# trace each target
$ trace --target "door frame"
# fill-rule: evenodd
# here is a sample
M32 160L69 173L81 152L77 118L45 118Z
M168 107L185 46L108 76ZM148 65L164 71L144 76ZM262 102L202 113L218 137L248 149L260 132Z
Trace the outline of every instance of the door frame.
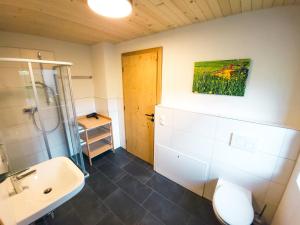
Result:
M126 128L125 116L125 112L124 107L125 107L124 98L124 91L123 66L123 57L134 55L136 55L151 52L157 52L157 64L156 91L156 105L161 103L162 87L162 67L163 47L153 47L155 48L150 48L146 49L133 51L129 52L122 53L121 56L122 76L122 81L123 101L123 114L124 118L125 138L125 146L127 147ZM153 145L154 147L154 142Z

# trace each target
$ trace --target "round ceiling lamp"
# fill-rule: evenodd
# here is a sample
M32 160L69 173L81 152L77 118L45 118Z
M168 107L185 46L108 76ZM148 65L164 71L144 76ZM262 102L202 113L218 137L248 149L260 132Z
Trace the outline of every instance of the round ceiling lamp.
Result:
M113 18L120 18L125 17L131 14L132 10L132 5L130 0L88 0L87 2L89 7L96 13L103 16Z

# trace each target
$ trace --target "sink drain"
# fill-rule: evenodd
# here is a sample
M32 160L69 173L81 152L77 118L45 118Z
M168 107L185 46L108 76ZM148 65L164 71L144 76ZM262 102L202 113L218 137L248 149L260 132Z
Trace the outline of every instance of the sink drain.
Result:
M46 194L50 193L52 190L52 188L48 188L46 189L45 189L43 193Z

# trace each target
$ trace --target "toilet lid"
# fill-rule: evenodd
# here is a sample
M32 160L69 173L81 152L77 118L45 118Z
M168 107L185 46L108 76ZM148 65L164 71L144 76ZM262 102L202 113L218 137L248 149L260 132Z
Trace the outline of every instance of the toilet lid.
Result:
M230 187L224 186L220 186L215 192L213 200L214 209L215 209L219 217L227 223L231 225L249 225L253 222L254 214L253 208L251 202L247 197L245 193L238 189Z

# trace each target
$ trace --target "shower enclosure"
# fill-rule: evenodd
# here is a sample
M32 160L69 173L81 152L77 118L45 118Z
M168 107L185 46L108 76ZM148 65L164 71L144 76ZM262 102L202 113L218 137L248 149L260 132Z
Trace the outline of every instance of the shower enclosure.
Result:
M70 68L72 64L67 62L27 59L11 58L0 58L0 140L1 148L4 148L8 159L10 171L19 171L40 162L59 156L64 156L69 157L85 174L81 145L76 118L76 114L72 95L71 78Z

